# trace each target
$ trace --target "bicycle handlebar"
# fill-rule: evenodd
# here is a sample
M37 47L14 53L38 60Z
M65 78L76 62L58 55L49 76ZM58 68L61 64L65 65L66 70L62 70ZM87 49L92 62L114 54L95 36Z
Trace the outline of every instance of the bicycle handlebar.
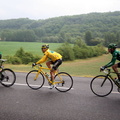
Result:
M51 70L51 69L47 67L43 67L41 64L37 64L33 66L32 64L32 68L33 67L37 70L42 69Z
M8 60L6 59L0 59L1 63L0 61L0 68L2 68L2 63Z
M6 59L0 59L0 61L4 62L8 60Z
M110 74L111 73L111 69L106 69L102 71L106 74Z
M37 64L41 67L43 66L41 64Z

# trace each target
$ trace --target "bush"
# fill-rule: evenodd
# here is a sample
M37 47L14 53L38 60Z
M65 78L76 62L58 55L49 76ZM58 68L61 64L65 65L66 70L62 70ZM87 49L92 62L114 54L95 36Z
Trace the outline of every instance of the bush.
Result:
M22 47L20 49L16 51L15 56L21 58L24 56L25 56L25 52Z
M76 58L78 59L79 58L82 56L81 50L79 46L78 45L74 45L73 50L75 57Z
M56 50L59 53L63 56L63 59L64 61L78 59L83 59L93 57L99 56L106 53L106 52L103 46L99 45L95 46L86 46L85 44L81 44L83 45L79 44L80 45L82 46L78 46L76 43L73 47L69 44L68 43L64 43L61 47ZM6 59L8 59L7 63L8 61L8 63L17 64L27 64L29 63L38 61L40 58L40 57L36 55L37 56L33 56L33 54L28 52L26 52L22 49L24 48L20 48L15 54L13 57L7 56L6 55Z
M74 53L76 59L83 59L93 57L99 56L106 53L106 52L103 46L97 45L99 46L89 46L79 47L78 45L74 45L73 49Z
M9 63L16 64L22 64L22 62L20 58L18 57L9 57L7 62Z
M28 64L29 62L33 62L34 58L33 54L28 52L26 52L22 49L24 48L20 48L16 53L15 56L16 57L20 58L22 62L22 64Z
M35 62L39 60L40 58L40 56L36 55L33 57L33 61L31 62Z
M63 57L64 62L65 61L70 60L74 60L75 58L73 50L71 46L69 45L71 44L65 43L59 48L58 48L57 52L59 52Z
M28 64L28 63L33 61L34 57L32 54L32 53L25 52L24 56L21 57L22 63L24 64Z
M16 51L15 55L13 57L9 56L6 56L7 62L7 63L16 64L27 64L31 62L35 62L39 60L41 58L38 56L33 56L33 54L28 52L26 52L22 49L24 48L20 48L20 49Z

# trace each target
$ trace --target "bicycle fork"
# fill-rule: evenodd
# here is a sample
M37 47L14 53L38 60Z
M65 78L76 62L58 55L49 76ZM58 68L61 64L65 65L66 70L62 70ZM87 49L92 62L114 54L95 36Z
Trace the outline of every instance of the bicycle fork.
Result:
M34 80L35 81L36 81L40 73L39 72L35 75Z
M102 88L104 84L108 77L109 76L106 76L101 85Z

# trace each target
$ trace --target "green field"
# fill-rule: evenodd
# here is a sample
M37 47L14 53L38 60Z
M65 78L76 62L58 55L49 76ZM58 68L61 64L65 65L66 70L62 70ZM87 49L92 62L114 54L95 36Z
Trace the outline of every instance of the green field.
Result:
M22 47L25 51L26 52L30 52L35 55L41 55L42 54L41 49L41 45L43 44L47 44L45 43L31 42L0 42L0 51L2 52L3 56L7 56L8 55L13 56L16 52L18 49ZM61 46L63 44L61 43L49 43L50 49L54 50Z
M102 66L106 64L106 63L110 61L111 57L111 55L109 54L108 54L101 56L87 59L83 59L72 61L63 62L63 63L60 68L60 71L65 71L71 74L72 75L77 76L88 77L92 77L101 73L99 71L100 66ZM0 51L2 51L2 52L5 56L8 55L14 55L17 50L21 47L23 47L24 50L28 52L31 52L37 55L44 55L41 52L41 45L44 43L31 43L33 42L29 43L25 42L26 43L22 42L0 42ZM12 69L17 72L27 72L31 70L32 70L31 65L32 64L26 65L12 65L6 64L3 66L8 67ZM58 43L50 43L50 48L54 50L58 48L58 47L62 45ZM46 65L44 64L43 64L44 66Z

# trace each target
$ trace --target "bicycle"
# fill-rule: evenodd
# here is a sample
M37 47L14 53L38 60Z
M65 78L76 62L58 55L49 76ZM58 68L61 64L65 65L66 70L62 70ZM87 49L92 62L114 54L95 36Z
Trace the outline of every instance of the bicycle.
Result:
M106 74L104 75L99 75L93 78L90 84L91 91L96 95L100 97L104 97L108 95L112 92L113 88L113 82L118 88L118 92L120 92L120 84L112 77L111 73L116 74L115 72L111 72L111 69L105 69L103 72Z
M72 78L68 73L64 72L56 72L55 76L55 80L53 84L52 82L44 70L49 70L50 72L50 69L45 67L41 67L43 66L40 64L35 66L34 65L34 70L31 70L26 76L26 82L29 87L34 90L38 90L39 89L43 86L45 82L45 77L48 81L49 86L50 85L52 84L52 85L54 84L56 89L61 92L66 92L70 90L72 88L73 84L73 80Z
M16 76L14 72L10 69L8 68L4 68L3 64L2 66L3 62L7 61L4 59L0 59L1 63L0 61L0 82L3 86L8 87L12 86L15 82L16 80Z

